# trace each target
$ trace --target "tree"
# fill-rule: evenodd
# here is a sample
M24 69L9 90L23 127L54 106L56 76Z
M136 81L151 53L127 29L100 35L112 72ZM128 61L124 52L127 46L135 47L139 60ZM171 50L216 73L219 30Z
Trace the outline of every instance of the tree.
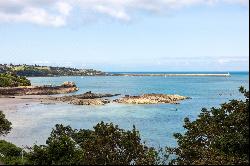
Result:
M83 157L87 164L119 164L127 165L132 164L153 164L155 161L156 153L154 149L150 148L145 145L141 143L141 141L139 133L133 125L132 131L127 131L123 130L112 124L105 124L101 122L94 127L94 131L88 130L81 130L77 133L76 138L77 141L83 149L85 153L84 153Z
M156 159L156 152L153 148L149 148L141 143L139 133L134 127L132 131L126 131L115 126L112 123L108 124L101 122L94 127L94 130L87 130L83 129L79 130L73 130L70 126L56 125L56 128L52 130L51 134L47 141L46 140L46 145L38 146L36 145L32 147L28 157L32 164L85 164L89 165L96 164L100 165L101 164L121 164L125 165L134 164L154 164Z
M0 113L0 136L8 134L11 129L11 122L8 121L5 117L5 116L1 110Z
M174 135L177 140L178 144L178 148L167 148L167 151L177 156L177 159L172 160L171 164L188 165L197 165L210 164L219 165L223 164L227 165L236 164L249 164L249 95L249 91L247 92L242 86L239 91L244 94L246 100L232 100L228 103L222 104L220 108L211 108L211 110L203 109L202 108L202 112L195 121L191 122L187 117L184 121L185 123L184 127L187 131L183 135L179 133Z

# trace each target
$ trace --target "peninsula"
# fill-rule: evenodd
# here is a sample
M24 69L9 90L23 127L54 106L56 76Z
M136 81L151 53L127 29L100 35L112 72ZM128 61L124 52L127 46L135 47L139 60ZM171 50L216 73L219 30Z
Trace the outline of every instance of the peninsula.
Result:
M0 74L3 73L15 73L16 75L30 77L43 77L62 76L103 76L107 75L107 73L100 71L92 69L81 69L66 67L58 67L48 66L32 65L28 65L24 64L20 65L6 64L0 64Z
M28 95L49 95L60 94L64 94L73 92L78 91L78 89L74 82L64 82L62 85L58 86L42 85L44 86L26 86L8 87L0 87L0 96L19 95L19 96Z

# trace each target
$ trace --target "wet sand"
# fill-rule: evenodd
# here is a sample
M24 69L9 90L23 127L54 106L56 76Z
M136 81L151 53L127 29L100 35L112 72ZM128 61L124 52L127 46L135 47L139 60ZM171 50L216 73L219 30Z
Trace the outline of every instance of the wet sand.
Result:
M0 96L0 109L1 111L16 110L17 108L17 107L30 105L31 104L39 104L37 103L46 104L51 104L56 102L57 101L52 101L48 99L52 96L36 95L26 95L24 96Z

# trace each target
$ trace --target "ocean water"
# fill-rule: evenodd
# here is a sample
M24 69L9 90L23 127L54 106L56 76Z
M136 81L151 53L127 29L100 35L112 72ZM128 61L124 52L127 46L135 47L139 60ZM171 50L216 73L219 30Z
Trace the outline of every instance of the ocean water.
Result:
M70 105L65 103L48 105L40 104L32 104L18 107L13 111L3 110L7 117L13 124L13 128L10 134L3 138L20 146L31 145L35 143L40 144L44 144L52 129L58 123L66 125L70 125L74 128L80 129L81 128L90 129L96 124L101 121L108 122L112 122L122 128L131 130L134 124L140 132L141 137L148 145L156 147L171 146L176 146L176 141L172 135L177 132L184 133L183 122L184 118L188 117L192 120L196 119L202 108L218 107L222 103L229 101L231 99L242 99L243 97L237 90L241 86L249 87L249 72L231 72L231 77L114 77L111 76L103 77L39 77L29 78L34 85L41 85L46 84L59 85L66 81L74 81L81 90L73 94L79 94L87 91L91 91L95 93L119 93L122 95L138 95L146 93L156 93L177 94L191 97L191 99L180 102L180 104L132 105L118 104L113 103L102 106L82 106Z

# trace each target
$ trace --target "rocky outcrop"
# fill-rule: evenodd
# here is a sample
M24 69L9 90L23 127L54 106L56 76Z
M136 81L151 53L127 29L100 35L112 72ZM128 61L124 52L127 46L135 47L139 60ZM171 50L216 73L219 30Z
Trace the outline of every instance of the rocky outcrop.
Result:
M109 101L111 100L106 99L73 99L69 101L69 104L80 105L104 105L111 102Z
M45 95L60 94L64 94L74 92L78 90L74 82L64 82L62 85L58 86L52 86L48 85L42 86L32 86L14 87L8 87L0 88L0 95Z
M145 95L137 96L129 96L127 95L124 97L123 98L114 100L114 102L128 104L162 104L167 103L178 104L178 101L185 100L183 99L188 99L189 97L182 96L178 95L174 95L160 94L143 94Z
M77 95L67 96L59 97L55 97L51 98L51 100L62 101L62 102L66 102L70 104L79 105L102 105L112 102L108 99L106 99L104 98L111 97L112 97L120 95L121 94L113 94L115 95L109 94L100 94L92 93L91 91L83 94Z
M92 93L91 91L83 94L59 97L51 97L50 100L60 101L62 102L66 102L70 104L79 105L104 105L111 102L129 104L163 104L165 103L178 104L179 101L186 99L190 98L188 97L177 95L157 94L146 94L139 96L133 96L125 95L125 97L111 101L111 100L106 98L117 96L121 94L100 94Z

